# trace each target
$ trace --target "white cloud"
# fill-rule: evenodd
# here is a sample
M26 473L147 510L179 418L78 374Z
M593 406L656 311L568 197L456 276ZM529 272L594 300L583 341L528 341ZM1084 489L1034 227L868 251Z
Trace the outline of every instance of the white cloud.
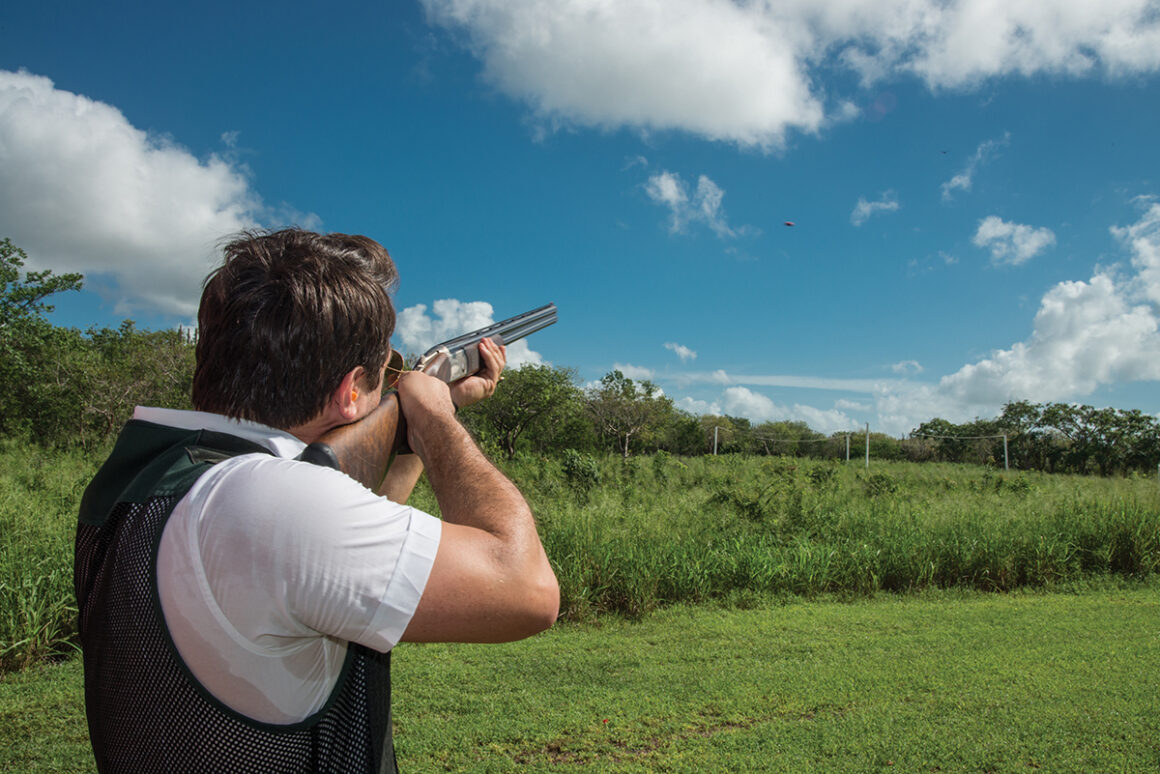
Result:
M786 410L776 404L766 396L743 387L728 387L723 394L723 403L727 414L734 416L741 416L758 422L772 420L776 418L785 418Z
M1004 221L1000 217L992 215L980 221L977 231L972 240L976 246L990 249L993 263L1017 265L1024 263L1053 245L1055 241L1055 234L1045 226L1040 228Z
M682 222L679 216L687 204L688 198L684 185L679 176L667 171L663 171L650 177L645 188L647 194L654 202L666 205L673 211L673 231L679 231L682 227Z
M698 416L705 415L721 416L723 412L719 403L701 400L686 396L673 401L676 409Z
M838 409L831 410L819 409L815 407L801 404L794 404L791 408L790 418L795 421L803 421L813 430L827 435L844 430L850 430L858 428L861 424Z
M1131 263L1137 270L1134 289L1143 297L1154 305L1160 305L1160 204L1151 199L1141 198L1138 203L1148 206L1145 212L1137 223L1126 227L1113 227L1110 232L1128 248L1132 256Z
M811 429L826 434L856 427L858 423L839 410L825 410L802 404L795 404L791 406L779 405L766 396L743 387L727 387L722 396L722 404L727 415L744 417L758 423L768 421L804 421Z
M50 79L24 72L0 71L0 231L28 252L31 266L84 273L89 287L100 291L116 304L117 314L156 312L193 318L200 295L200 284L216 260L213 249L222 237L259 224L273 216L253 191L245 170L218 154L200 160L170 140L136 129L117 108L54 87ZM222 136L227 149L238 140L235 132Z
M683 232L689 223L703 223L721 238L735 237L738 233L729 226L722 206L724 191L705 175L700 176L695 190L691 195L679 175L666 171L651 176L645 185L646 194L656 203L666 206L670 211L670 229L672 233Z
M428 314L428 307L422 303L399 310L397 317L394 346L408 356L418 356L434 346L455 337L495 323L491 304L483 301L464 302L454 299L441 299L434 302L431 308L433 316ZM525 338L506 346L508 368L518 368L524 364L544 365L544 360L541 354L529 348L529 339Z
M1015 74L1026 76L1041 73L1078 76L1101 70L1111 75L1155 69L1160 63L1160 32L1153 3L1148 0L1110 0L1104 3L1077 2L1061 3L996 3L985 0L967 0L950 3L917 3L922 18L914 19L906 43L920 45L913 57L898 49L889 53L901 68L916 73L930 85L949 87L972 85L996 75ZM894 7L914 6L897 1Z
M744 374L730 373L720 369L712 372L687 372L675 375L673 379L679 383L688 384L699 384L704 383L746 385L752 386L832 390L870 394L887 388L897 380L842 378L773 374Z
M891 365L891 370L896 373L903 374L917 374L923 372L924 368L915 360L904 360Z
M973 184L973 178L978 167L995 156L998 148L1008 145L1010 140L1010 133L1005 133L1002 139L996 140L989 140L980 144L963 170L941 186L943 201L950 201L953 197L953 192L957 190L969 191Z
M596 0L541 2L534 0L424 0L432 20L467 33L472 50L483 62L485 79L508 95L527 102L542 120L605 128L628 126L644 131L682 129L713 139L765 147L780 146L787 127L813 131L821 125L824 111L797 56L797 30L783 25L757 7L713 0L677 0L609 3Z
M974 88L989 79L1011 75L1119 76L1152 72L1160 66L1160 18L1153 0L1107 0L1103 2L997 3L992 0L789 0L777 3L700 0L422 0L431 21L459 32L483 65L483 78L498 90L528 105L543 126L575 125L608 129L626 127L645 133L670 129L765 150L781 148L789 131L814 133L831 121L848 120L850 99L823 90L833 69L852 71L865 85L915 75L933 90Z
M870 418L872 430L895 435L905 434L919 426L922 422L938 417L954 422L966 421L978 414L971 414L968 407L953 403L938 393L936 386L926 383L904 381L882 388L874 395L874 407L875 417Z
M856 226L861 226L873 215L877 213L897 211L900 206L893 191L886 191L878 201L867 201L864 197L860 197L850 216L851 223Z
M683 362L697 358L697 353L691 349L687 347L674 342L666 342L663 346L667 349L674 352L680 359Z
M727 224L722 206L724 191L705 175L700 175L698 181L694 202L697 207L697 219L703 221L720 237L729 237L734 236L734 232Z
M855 411L866 412L872 410L873 406L866 403L844 399L838 399L834 405L835 409L846 411Z
M631 169L637 166L648 167L649 163L648 159L642 155L637 154L626 158L624 165L622 167L622 171Z
M1084 398L1103 385L1125 382L1160 380L1160 204L1145 202L1147 209L1135 224L1113 228L1111 232L1129 252L1135 273L1123 273L1099 267L1088 281L1061 281L1044 295L1035 318L1031 336L942 378L936 385L901 384L878 393L877 407L881 421L894 421L901 431L935 415L961 422L974 416L995 415L1006 401L1023 398L1037 402L1070 401Z
M1043 297L1035 322L1032 336L940 380L940 391L957 402L972 405L995 405L1017 397L1042 401L1065 400L1089 394L1102 384L1143 380L1160 380L1160 337L1156 307L1132 302L1128 285L1109 273L1098 273L1089 280L1060 282Z
M634 381L652 381L655 377L655 371L645 367L635 366L631 364L626 364L616 363L613 368L619 371L626 377Z

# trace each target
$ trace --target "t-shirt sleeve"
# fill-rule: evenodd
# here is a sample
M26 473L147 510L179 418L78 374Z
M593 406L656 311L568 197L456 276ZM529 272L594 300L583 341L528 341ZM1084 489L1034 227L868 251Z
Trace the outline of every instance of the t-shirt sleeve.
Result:
M233 566L221 574L253 585L249 592L239 588L240 596L252 598L221 605L233 623L256 605L274 605L262 616L289 637L308 635L310 630L386 652L399 641L417 607L433 565L441 533L441 522L430 514L380 497L338 471L292 460L256 456L234 466L215 488L204 511L218 524L200 534L214 545L201 545L209 574L215 575L214 556ZM250 632L248 636L261 637L262 632Z

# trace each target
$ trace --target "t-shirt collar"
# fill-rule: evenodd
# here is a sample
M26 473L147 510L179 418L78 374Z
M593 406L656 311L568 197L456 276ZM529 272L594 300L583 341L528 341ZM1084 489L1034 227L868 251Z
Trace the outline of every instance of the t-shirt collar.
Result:
M305 443L288 432L250 421L233 419L214 413L141 406L136 406L133 418L175 428L193 430L203 429L230 434L258 443L282 458L295 458L304 450Z

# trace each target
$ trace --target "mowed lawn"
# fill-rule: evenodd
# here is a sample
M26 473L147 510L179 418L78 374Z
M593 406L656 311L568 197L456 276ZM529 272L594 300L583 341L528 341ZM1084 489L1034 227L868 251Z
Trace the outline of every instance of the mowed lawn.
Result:
M993 594L949 592L902 596L882 595L854 602L818 600L765 603L746 610L693 607L663 609L638 622L606 618L593 623L560 626L528 641L506 645L402 645L394 655L396 738L402 772L864 772L1160 772L1160 583L1074 592ZM79 659L0 676L0 772L92 771L84 725Z

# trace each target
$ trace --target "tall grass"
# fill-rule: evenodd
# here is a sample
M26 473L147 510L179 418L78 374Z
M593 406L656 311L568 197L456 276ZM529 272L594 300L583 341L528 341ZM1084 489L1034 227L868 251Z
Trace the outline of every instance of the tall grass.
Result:
M1022 587L1047 587L1110 576L1142 579L1160 570L1160 487L1155 480L1095 478L1028 473L1002 474L985 468L954 465L898 463L876 464L870 471L828 462L774 458L705 457L680 460L662 455L650 459L600 459L598 483L572 482L555 461L519 459L510 471L533 502L547 549L561 581L565 615L578 619L610 611L635 616L668 603L719 599L741 604L758 596L836 594L865 596L879 592L954 587L1001 591Z
M672 603L714 600L743 607L767 596L868 595L884 592L956 587L1001 591L1024 587L1050 587L1107 577L1145 578L1160 571L1160 487L1154 479L1110 479L1031 473L1004 474L986 468L947 464L875 463L871 469L823 461L722 456L679 459L663 453L626 460L569 455L556 460L519 456L505 468L530 500L562 588L562 616L578 621L609 613L638 617ZM76 507L101 455L48 454L23 445L0 443L0 670L16 668L72 649L75 613L71 575ZM422 482L411 502L437 513L432 492Z
M76 612L72 576L73 543L78 503L97 463L83 453L48 452L35 446L6 441L0 443L0 671L18 668L43 659L72 652Z

